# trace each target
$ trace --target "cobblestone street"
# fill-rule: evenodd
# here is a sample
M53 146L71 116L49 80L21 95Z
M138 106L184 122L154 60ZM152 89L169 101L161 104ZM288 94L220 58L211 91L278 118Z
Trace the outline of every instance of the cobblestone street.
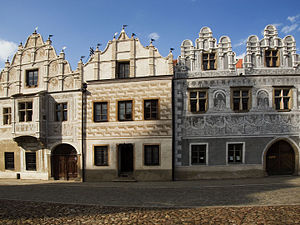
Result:
M252 179L173 182L101 183L85 183L69 182L0 180L0 224L7 224L300 224L300 177L288 176L286 177L273 177Z

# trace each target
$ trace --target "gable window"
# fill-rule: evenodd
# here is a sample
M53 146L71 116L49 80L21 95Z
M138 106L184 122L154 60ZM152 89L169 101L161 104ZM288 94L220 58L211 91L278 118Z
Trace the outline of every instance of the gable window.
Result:
M26 86L29 87L37 87L38 83L38 71L37 69L35 70L27 70L26 73Z
M286 88L282 88L278 87L280 88L274 88L274 98L273 100L274 104L274 108L277 110L281 111L290 110L292 105L292 89L288 87Z
M99 166L108 166L108 146L94 146L94 165Z
M117 62L117 69L116 78L120 78L118 79L124 78L128 78L130 73L130 65L129 67L130 63L128 62Z
M251 107L251 97L250 99L251 93L250 88L233 88L232 91L231 98L232 106L232 110L238 112L242 112L249 111Z
M33 112L32 107L32 102L22 102L18 104L19 116L19 122L27 122L32 121L32 116Z
M94 105L94 122L103 122L108 121L108 111L107 102L95 102Z
M244 144L242 143L229 143L228 146L227 153L227 157L228 155L227 161L229 164L242 163L243 163L243 152Z
M3 108L3 124L6 125L11 124L11 108L9 107L7 108Z
M14 153L12 152L5 152L5 169L12 170L14 169Z
M154 120L158 119L158 100L156 99L154 100L144 100L144 119L147 120Z
M149 166L158 166L159 164L159 145L144 145L144 165Z
M58 121L67 121L67 103L56 103L55 110L55 120Z
M207 155L206 157L207 151L207 144L192 144L190 149L191 165L197 165L206 164L207 160Z
M132 101L130 100L128 101L119 101L118 104L118 120L121 121L128 121L132 120Z
M202 62L203 70L216 70L216 54L214 53L203 53L202 56Z
M277 50L266 50L265 53L265 59L266 67L279 67L279 51Z
M190 107L190 111L193 112L205 112L207 111L208 103L208 95L207 90L191 90L189 93Z
M36 153L34 152L35 153L30 152L26 152L25 155L26 166L26 170L30 170L35 171L36 169Z

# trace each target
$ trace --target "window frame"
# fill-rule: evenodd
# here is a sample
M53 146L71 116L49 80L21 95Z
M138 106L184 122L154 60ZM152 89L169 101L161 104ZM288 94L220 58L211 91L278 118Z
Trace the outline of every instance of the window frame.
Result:
M208 148L209 144L207 143L201 142L203 143L190 143L189 146L189 165L192 166L199 166L208 165ZM199 163L193 164L192 161L192 146L199 146L197 145L205 146L205 163Z
M236 165L245 164L245 142L226 142L226 165ZM229 145L240 145L241 143L242 147L241 152L242 156L240 156L241 158L241 162L229 162ZM236 151L235 148L234 151Z
M214 52L203 52L202 55L202 70L205 71L217 70L217 53L213 51ZM207 67L205 70L204 66L204 62L206 61L207 63ZM214 61L213 68L211 68L211 61ZM207 59L204 59L204 55L207 55ZM213 53L214 57L212 58L210 57Z
M94 145L93 148L93 160L94 166L103 166L101 167L105 166L109 166L109 145ZM97 157L96 156L96 152L100 152L101 151L105 153L103 155L104 159L100 160L102 161L98 163L97 159L99 158ZM100 149L96 150L98 149L95 149L99 147L104 148L106 149ZM106 156L106 160L105 158Z
M9 125L13 122L11 120L12 118L11 111L11 107L3 107L3 111L2 109L3 115L3 125Z
M32 122L33 120L33 101L21 101L23 102L18 102L18 112L19 122ZM20 106L21 104L25 104L25 107L21 109ZM28 104L31 103L31 108L28 107ZM24 112L24 116L21 116L22 112ZM22 121L21 118L24 118ZM28 115L32 114L31 115L31 116ZM30 118L32 119L29 119Z
M160 166L161 164L161 151L160 144L154 143L151 143L147 144L143 144L143 165L145 166L149 166L151 167L156 166ZM146 150L147 147L151 148L147 150L150 150L151 152L151 158L150 160L146 160L146 158L148 155L146 152L147 148ZM153 150L157 150L157 157L158 161L154 161L154 156L153 158L154 152ZM157 148L152 148L155 147Z
M292 110L293 104L293 87L291 86L278 86L274 87L273 88L273 109L279 112L287 112ZM284 108L284 100L285 98L289 98L288 104L288 108ZM279 99L280 97L280 107L278 110L276 107L276 98ZM280 91L280 96L276 97L275 94L279 89ZM285 96L283 94L285 90L288 90L289 92L289 94Z
M5 169L6 170L15 170L15 164L14 159L15 161L14 152L4 152ZM8 155L12 155L12 162L7 162L11 160L7 160L9 159Z
M158 120L159 118L159 114L160 116L159 111L160 113L159 108L160 110L159 103L159 99L144 99L144 105L143 103L144 107L143 106L144 113L143 111L144 116L144 120ZM149 102L150 102L150 113L149 111L150 116L148 117L146 117L146 103ZM156 105L155 110L152 110L152 102L156 102ZM155 112L152 111L155 111L156 109L156 112L155 116L153 118L152 116Z
M116 64L117 64L116 67L116 78L119 79L125 79L130 77L130 61L117 61ZM123 68L124 66L123 71L123 73L121 73L122 66ZM125 67L128 66L128 69Z
M25 80L26 87L31 88L38 87L39 79L39 71L40 70L36 69L25 70L26 75ZM30 84L30 83L32 79L33 84ZM34 74L31 74L32 73Z
M209 104L208 106L209 97L208 88L204 88L200 89L189 89L188 92L188 102L189 112L194 113L206 113L208 109ZM204 99L205 101L204 106L205 110L200 111L201 105L200 106L200 101ZM191 102L192 100L196 101L196 111L192 111L192 106ZM196 92L196 98L191 98L191 94L192 92ZM205 97L200 97L200 92L205 92Z
M231 87L231 94L230 98L231 102L231 107L232 111L239 113L240 112L247 112L251 110L252 104L252 87ZM248 95L247 96L248 100L247 105L247 109L243 109L243 99L245 99L245 97L243 95L243 91L248 91ZM237 98L239 99L239 108L237 111L234 107L234 99L238 99ZM235 97L234 94L235 91L239 91L239 97Z
M29 171L37 171L37 159L36 152L25 152L25 160L26 170ZM34 158L33 162L28 162L29 159L29 155L31 158L34 154Z
M108 122L109 120L108 115L109 117L109 105L107 101L96 101L98 102L93 102L93 122L97 123L100 122ZM96 120L96 115L97 117L96 110L96 105L100 105L101 106L100 113L100 117L102 117L98 120ZM102 107L103 109L102 105L103 105L106 104L106 114L102 114L103 111ZM106 119L102 119L103 115L106 115Z
M275 68L280 66L280 56L279 52L280 52L277 48L276 50L274 49L267 49L264 51L265 61L265 66L269 68ZM274 64L273 62L273 58L277 58L276 61L275 65L272 64ZM276 54L274 57L273 52L276 52ZM270 55L269 53L267 57L267 52L270 52ZM268 62L269 60L269 64Z
M56 103L55 106L55 121L57 122L61 122L68 121L68 103L66 102L62 102L60 103ZM58 119L57 113L61 114L60 115L60 119ZM66 118L65 118L64 114L66 111ZM60 109L57 108L58 104L60 107ZM64 107L66 104L66 110Z
M133 121L133 100L119 100L121 101L117 101L118 108L116 109L118 109L117 116L117 120L122 122L125 121ZM123 104L121 103L125 103L125 110L124 119L120 119L120 104ZM126 105L127 103L131 103L131 116L130 120L129 117L127 120L126 115L127 113L126 112L127 106Z

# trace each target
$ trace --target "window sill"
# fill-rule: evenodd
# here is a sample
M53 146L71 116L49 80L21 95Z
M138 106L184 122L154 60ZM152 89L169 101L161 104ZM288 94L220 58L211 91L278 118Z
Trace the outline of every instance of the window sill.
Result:
M101 121L94 121L92 122L96 123L109 122L108 120L103 120Z

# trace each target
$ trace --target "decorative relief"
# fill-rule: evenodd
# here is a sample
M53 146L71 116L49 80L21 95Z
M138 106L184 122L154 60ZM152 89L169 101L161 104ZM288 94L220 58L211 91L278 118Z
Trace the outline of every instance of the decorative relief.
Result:
M71 124L64 124L59 123L55 124L51 124L50 126L49 133L50 131L49 135L52 136L50 135L57 136L72 136L73 134L73 125Z
M218 111L221 111L225 109L226 107L226 97L224 93L220 91L218 91L215 93L214 102L214 109Z
M277 134L298 133L300 130L299 123L300 125L300 115L294 114L285 115L281 114L263 114L241 115L237 115L212 115L197 117L194 116L186 117L184 121L184 128L185 126L184 135L187 136L197 136L236 135L252 135L273 134Z
M17 133L22 133L30 131L30 133L33 133L36 129L36 127L34 123L29 123L25 124L21 123L20 124L16 124L15 127L16 134Z
M269 96L267 92L265 91L259 91L257 95L257 106L259 110L261 110L268 109L269 107Z

